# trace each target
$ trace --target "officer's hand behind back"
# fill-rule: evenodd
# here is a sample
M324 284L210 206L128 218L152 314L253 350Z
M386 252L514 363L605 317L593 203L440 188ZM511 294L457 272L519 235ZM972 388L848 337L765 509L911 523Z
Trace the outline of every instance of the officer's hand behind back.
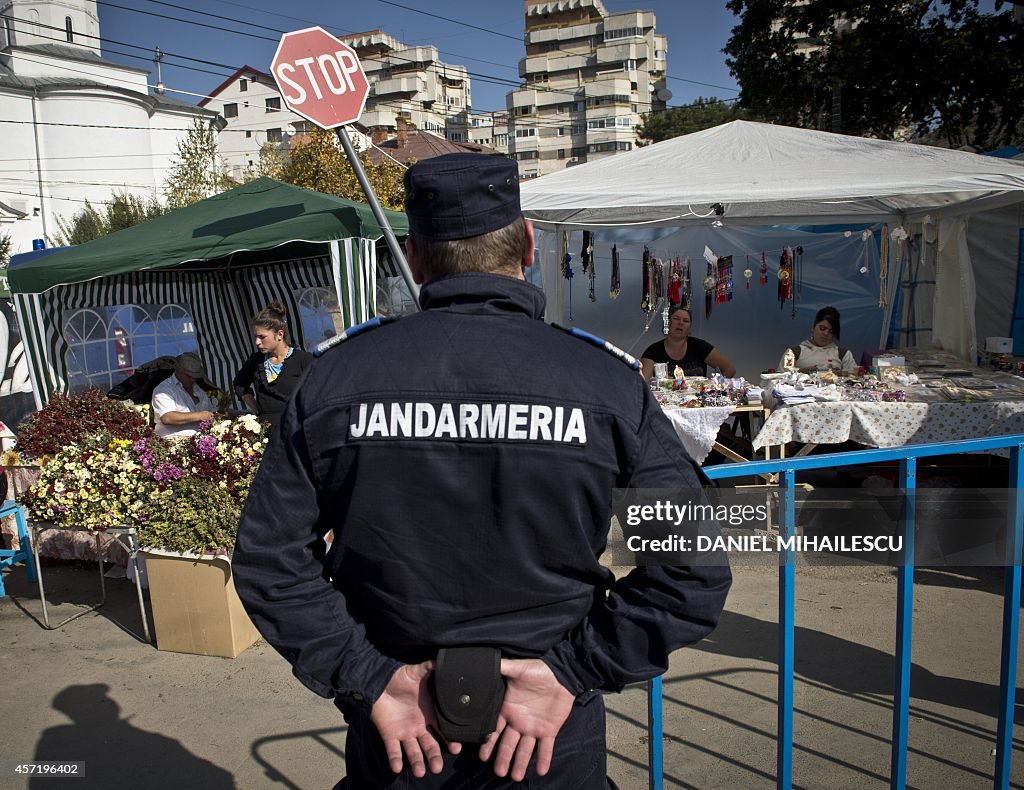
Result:
M494 754L494 771L499 776L507 776L511 766L511 778L518 782L524 778L530 759L537 752L536 772L543 777L550 768L555 738L569 716L575 698L555 677L550 668L540 659L509 660L504 658L501 662L501 673L506 678L507 686L496 731L482 744L479 755L481 760L486 761Z

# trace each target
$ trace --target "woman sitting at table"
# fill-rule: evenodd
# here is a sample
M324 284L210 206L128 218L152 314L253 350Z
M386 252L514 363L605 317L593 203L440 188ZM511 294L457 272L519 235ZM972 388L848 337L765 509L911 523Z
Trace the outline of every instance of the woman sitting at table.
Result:
M655 363L667 363L667 374L672 378L675 366L681 367L685 376L706 376L708 366L720 369L724 376L731 378L735 376L736 369L732 362L719 350L702 339L690 336L692 321L690 311L681 306L675 306L670 310L669 317L668 335L664 339L650 345L641 356L642 373L646 382L653 377Z
M779 372L789 368L795 368L802 371L828 370L849 373L855 371L858 367L851 351L838 345L840 334L840 314L836 308L828 306L818 311L811 328L811 337L786 350L778 366Z
M245 363L233 380L235 392L248 407L273 426L281 416L287 401L296 388L301 375L313 360L312 355L304 350L290 346L287 339L285 306L279 301L274 301L255 316L252 323L256 351Z

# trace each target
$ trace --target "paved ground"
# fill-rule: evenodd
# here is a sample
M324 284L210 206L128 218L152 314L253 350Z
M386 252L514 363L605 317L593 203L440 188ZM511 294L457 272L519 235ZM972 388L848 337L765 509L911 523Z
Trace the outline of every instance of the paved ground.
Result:
M10 596L0 600L0 640L4 677L0 739L0 763L6 760L85 759L87 778L65 783L49 780L30 785L41 788L320 788L330 787L343 773L344 725L332 705L304 691L275 652L261 642L233 660L161 652L141 641L133 591L125 580L110 581L111 601L102 613L87 615L54 632L40 628L38 596L19 569L6 575ZM888 785L895 585L890 569L802 568L797 573L797 662L794 785L806 788L881 788ZM739 567L723 623L710 641L676 654L665 684L665 786L689 788L774 788L777 582L774 570ZM991 787L999 665L1000 581L994 570L981 576L917 572L909 786L947 790ZM624 790L646 788L646 695L640 688L609 698L608 744L611 774ZM72 602L89 600L95 586L94 570L60 565L45 570L53 614L68 614ZM26 787L26 781L0 778L0 787ZM1016 777L1024 772L1021 755L1016 755ZM1024 748L1018 725L1015 749Z

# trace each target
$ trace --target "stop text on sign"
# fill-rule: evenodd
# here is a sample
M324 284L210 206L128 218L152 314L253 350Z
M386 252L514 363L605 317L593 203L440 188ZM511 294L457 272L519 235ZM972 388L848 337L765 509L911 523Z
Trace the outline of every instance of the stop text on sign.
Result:
M294 63L284 62L275 65L275 75L280 85L286 85L295 91L294 96L283 90L288 105L303 105L309 96L305 87L291 78L300 67L304 72L316 99L324 99L325 91L339 96L355 91L356 87L351 75L360 73L360 66L356 57L351 51L339 50L333 53L326 53L313 57L309 56L297 59Z

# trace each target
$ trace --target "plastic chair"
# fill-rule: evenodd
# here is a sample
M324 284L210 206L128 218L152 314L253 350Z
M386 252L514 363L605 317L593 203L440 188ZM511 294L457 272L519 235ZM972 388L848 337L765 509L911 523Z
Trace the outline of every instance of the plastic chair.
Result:
M25 564L28 580L32 583L36 582L36 572L32 558L30 539L23 508L12 500L6 500L0 507L0 517L14 516L16 521L19 546L18 550L8 549L0 549L0 598L6 595L3 579L2 569L20 562Z

